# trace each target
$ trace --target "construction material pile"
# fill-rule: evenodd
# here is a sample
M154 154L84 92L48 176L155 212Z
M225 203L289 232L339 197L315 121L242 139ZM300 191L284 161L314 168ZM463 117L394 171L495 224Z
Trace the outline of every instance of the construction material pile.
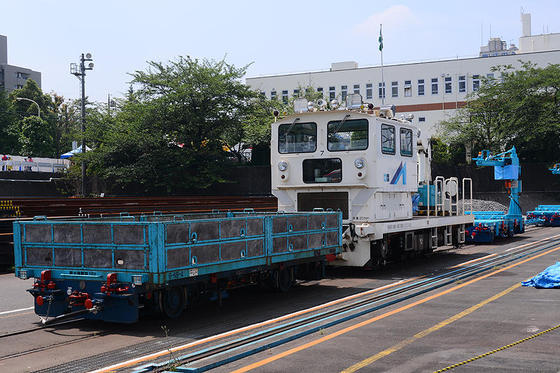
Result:
M508 208L504 205L498 202L494 201L483 200L477 199L472 199L472 211L507 211ZM459 200L459 207L462 211L463 200ZM469 206L469 200L467 200L466 206L468 212Z

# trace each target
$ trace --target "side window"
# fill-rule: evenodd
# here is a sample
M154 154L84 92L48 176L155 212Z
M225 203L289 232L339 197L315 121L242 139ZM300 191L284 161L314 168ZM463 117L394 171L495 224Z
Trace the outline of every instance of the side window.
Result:
M390 154L395 155L395 127L391 125L385 124L381 124L381 148L383 154Z
M408 157L412 157L413 149L413 140L412 129L402 128L400 130L400 155Z
M281 124L278 129L278 151L283 154L290 153L305 153L314 152L317 147L317 124L313 122L304 123Z
M330 121L327 126L328 131L327 138L327 150L333 151L364 150L368 148L368 119L356 119L358 120L336 121Z

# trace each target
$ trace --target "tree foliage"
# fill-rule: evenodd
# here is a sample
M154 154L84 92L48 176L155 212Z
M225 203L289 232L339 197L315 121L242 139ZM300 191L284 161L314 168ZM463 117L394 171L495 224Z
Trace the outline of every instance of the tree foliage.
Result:
M199 60L188 57L180 57L166 64L149 61L147 70L134 72L132 82L136 90L130 91L113 118L103 121L103 133L96 149L87 155L91 171L123 189L135 185L141 193L162 194L177 193L195 189L203 189L217 182L223 182L224 169L227 165L227 156L223 145L240 143L245 137L245 123L259 111L254 108L254 102L259 100L258 94L240 82L247 68L237 68L223 61Z
M441 123L440 128L443 138L449 143L458 143L473 149L473 153L483 149L490 149L494 151L502 151L513 146L517 148L521 158L534 161L548 161L560 159L560 142L556 141L560 136L560 65L549 65L541 69L530 63L523 63L521 69L515 70L510 66L499 66L493 69L501 79L486 79L478 91L470 96L465 107L459 110L455 116Z
M0 89L0 153L5 154L13 154L18 147L18 137L16 123L16 117L15 112L6 92L2 89Z
M20 125L20 136L21 154L28 156L40 156L51 155L55 152L53 148L54 144L52 133L52 128L48 122L36 116L29 116L21 120Z
M76 138L76 127L78 118L73 109L69 109L70 104L61 96L54 94L43 94L36 82L29 78L23 87L12 91L9 95L4 91L0 89L0 153L16 155L29 155L43 157L52 157L56 158L65 152L71 150L71 141ZM25 100L18 100L18 98L24 98L32 100L38 104L39 108L32 102Z

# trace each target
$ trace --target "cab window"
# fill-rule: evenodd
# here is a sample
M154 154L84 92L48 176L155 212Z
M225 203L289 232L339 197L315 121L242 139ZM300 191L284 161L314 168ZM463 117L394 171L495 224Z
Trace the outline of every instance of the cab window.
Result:
M342 180L342 162L340 158L328 158L326 159L307 159L303 161L303 179L304 183L340 183Z
M330 151L364 150L368 148L368 119L360 119L356 120L330 121L327 126L328 130L327 140L327 149Z
M413 147L413 138L412 131L411 129L401 128L400 131L400 154L403 156L412 157Z
M285 154L286 153L307 153L314 152L317 147L317 126L315 122L301 123L297 122L295 123L281 124L278 129L278 139L279 153Z
M385 124L381 124L381 148L383 154L388 154L395 155L395 127L391 125Z

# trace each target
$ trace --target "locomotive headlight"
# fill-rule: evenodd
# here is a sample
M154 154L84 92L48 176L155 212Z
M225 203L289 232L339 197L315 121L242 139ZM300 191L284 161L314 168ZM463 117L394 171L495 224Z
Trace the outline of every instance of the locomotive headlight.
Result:
M355 166L357 169L361 169L365 167L365 160L361 158L359 158L354 161Z
M288 167L288 166L287 162L283 161L282 161L278 163L278 169L282 172L286 171Z

